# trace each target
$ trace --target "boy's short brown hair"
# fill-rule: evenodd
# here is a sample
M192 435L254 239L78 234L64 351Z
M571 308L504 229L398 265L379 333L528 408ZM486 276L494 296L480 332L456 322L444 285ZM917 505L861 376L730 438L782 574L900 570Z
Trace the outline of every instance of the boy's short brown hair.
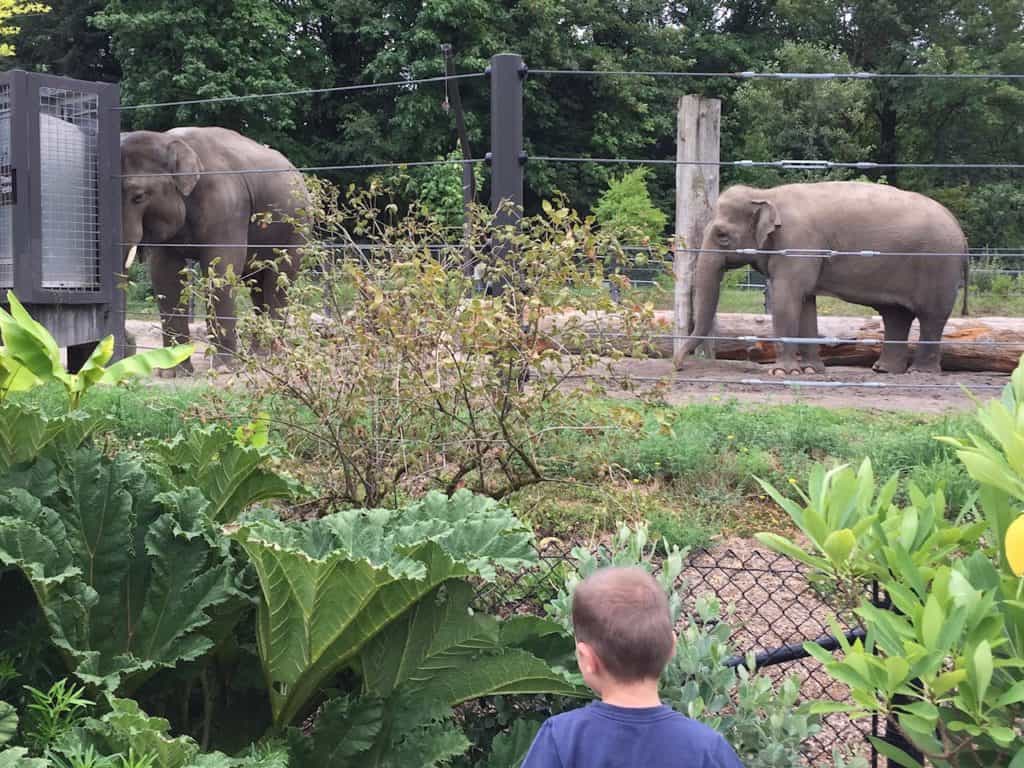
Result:
M610 675L621 682L633 682L658 678L671 657L673 650L673 631L668 600L662 588L650 574L639 568L610 567L601 569L585 579L574 590L572 602L572 619L576 639L591 646Z

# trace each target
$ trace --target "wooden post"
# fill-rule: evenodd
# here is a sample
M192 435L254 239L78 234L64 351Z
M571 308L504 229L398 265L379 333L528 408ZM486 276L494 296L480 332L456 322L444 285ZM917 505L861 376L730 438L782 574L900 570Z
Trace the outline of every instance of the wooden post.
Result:
M681 250L685 248L700 248L703 236L703 231L710 220L719 194L720 128L721 100L693 95L680 97L678 108L676 183L676 210L674 270L675 282L674 351L673 360L676 370L682 369L685 339L691 332L693 324L693 287L698 254ZM701 346L713 357L715 348L711 342L702 342ZM684 164L693 161L712 164L704 165Z

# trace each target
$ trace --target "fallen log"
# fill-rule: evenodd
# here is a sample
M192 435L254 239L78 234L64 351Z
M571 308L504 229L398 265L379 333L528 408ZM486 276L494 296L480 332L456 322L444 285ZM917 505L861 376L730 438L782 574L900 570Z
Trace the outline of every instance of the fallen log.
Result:
M1010 373L1016 368L1024 351L1024 318L985 317L981 318L950 318L944 330L943 341L952 342L942 347L943 370ZM857 341L820 345L821 357L827 366L870 366L879 358L884 331L881 317L819 316L818 323L819 336L835 339L857 339ZM722 313L717 316L714 336L721 337L714 342L716 358L726 360L746 360L767 364L775 361L778 347L774 342L745 340L741 337L768 338L774 336L771 319L767 315ZM596 344L606 344L627 353L636 353L634 340L619 335L616 318L591 315L586 317L588 334ZM653 358L671 357L673 350L672 328L673 318L671 311L657 311L655 315L655 329L650 344L645 346L644 353ZM918 326L916 321L911 329L910 342L918 340ZM556 330L562 320L547 323L547 329ZM911 354L917 346L911 343Z

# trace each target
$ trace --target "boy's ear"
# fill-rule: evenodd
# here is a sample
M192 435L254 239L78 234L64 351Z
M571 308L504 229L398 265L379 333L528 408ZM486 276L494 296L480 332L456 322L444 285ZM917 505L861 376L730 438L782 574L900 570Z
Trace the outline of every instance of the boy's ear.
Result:
M600 662L599 658L592 647L585 642L577 641L576 646L576 652L578 663L582 671L585 667L589 671L597 671L600 667Z

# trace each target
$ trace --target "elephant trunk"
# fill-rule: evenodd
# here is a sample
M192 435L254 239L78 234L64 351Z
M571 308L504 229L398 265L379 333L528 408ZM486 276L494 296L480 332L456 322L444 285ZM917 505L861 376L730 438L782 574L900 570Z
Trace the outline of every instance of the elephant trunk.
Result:
M725 267L724 255L706 252L715 246L705 246L698 259L694 286L693 309L694 325L691 338L686 341L684 354L690 354L705 341L701 337L709 337L712 332L720 295L721 282Z

